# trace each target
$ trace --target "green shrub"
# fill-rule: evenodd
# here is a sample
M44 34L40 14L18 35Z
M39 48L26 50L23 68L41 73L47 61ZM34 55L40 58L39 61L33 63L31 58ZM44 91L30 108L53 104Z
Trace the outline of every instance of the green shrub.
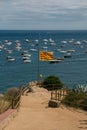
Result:
M60 79L57 77L53 75L46 77L43 82L43 86L47 89L50 90L54 89L58 89L62 87L63 85Z
M87 111L87 98L83 100L81 104L81 107L82 109Z
M87 110L87 94L83 92L79 92L71 90L62 102L67 106L73 107L76 108L80 108L84 110Z

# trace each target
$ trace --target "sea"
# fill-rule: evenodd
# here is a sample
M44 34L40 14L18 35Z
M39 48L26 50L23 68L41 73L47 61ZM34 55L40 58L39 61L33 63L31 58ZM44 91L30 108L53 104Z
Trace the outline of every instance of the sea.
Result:
M0 33L0 93L4 92L8 89L12 87L16 87L20 88L22 86L20 85L25 85L32 81L43 80L48 76L53 75L58 76L62 82L71 88L75 85L87 85L87 35L87 31L85 30L1 30ZM51 63L48 61L40 61L39 58L39 52L40 50L53 52L54 56L55 57L53 58L65 58L64 59L58 63ZM27 53L27 57L26 62L24 58L25 58L24 53ZM66 58L63 57L68 54L72 55L71 56ZM9 60L8 57L12 57L12 60ZM43 76L40 79L39 75Z

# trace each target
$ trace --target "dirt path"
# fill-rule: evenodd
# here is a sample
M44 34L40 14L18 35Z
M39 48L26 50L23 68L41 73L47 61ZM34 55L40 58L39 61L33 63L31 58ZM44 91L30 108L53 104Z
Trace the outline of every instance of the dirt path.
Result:
M49 108L48 106L48 102L50 98L50 93L46 91L36 91L38 92L31 93L30 92L28 96L22 96L21 105L18 115L14 119L5 129L6 130L82 130L87 129L87 113L83 111L74 111L76 110L66 108L62 106L59 108Z

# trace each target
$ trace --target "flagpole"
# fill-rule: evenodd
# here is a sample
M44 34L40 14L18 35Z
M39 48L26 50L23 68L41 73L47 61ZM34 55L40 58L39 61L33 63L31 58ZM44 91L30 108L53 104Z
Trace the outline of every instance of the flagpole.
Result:
M40 69L39 56L39 47L38 50L38 61L37 74L37 80L39 83L40 77Z

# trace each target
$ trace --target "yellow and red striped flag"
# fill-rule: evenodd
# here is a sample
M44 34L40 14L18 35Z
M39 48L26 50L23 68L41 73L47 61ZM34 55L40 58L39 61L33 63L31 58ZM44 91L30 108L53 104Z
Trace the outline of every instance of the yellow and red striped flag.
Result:
M43 61L52 60L54 59L53 52L51 52L39 51L39 60Z

